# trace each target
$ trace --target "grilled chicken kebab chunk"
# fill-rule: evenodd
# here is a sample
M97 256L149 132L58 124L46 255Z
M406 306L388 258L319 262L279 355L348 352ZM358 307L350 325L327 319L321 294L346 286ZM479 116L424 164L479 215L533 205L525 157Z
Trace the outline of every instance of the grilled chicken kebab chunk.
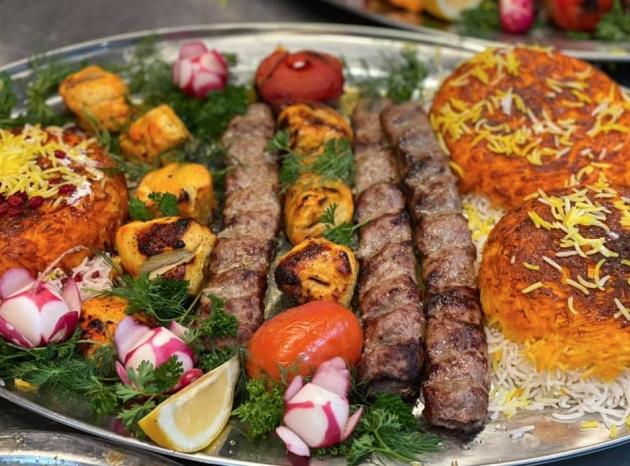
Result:
M226 177L225 203L223 210L223 228L218 237L218 241L210 257L210 280L202 295L202 313L209 316L212 311L212 301L207 295L212 294L224 300L226 312L235 316L239 323L237 338L239 342L246 341L262 323L267 277L274 247L274 240L279 231L281 219L277 164L273 156L266 151L266 146L274 131L274 120L270 108L263 104L252 104L244 115L234 117L222 139L227 151L227 164L230 169Z
M355 181L358 193L357 206L358 222L369 222L360 228L358 253L361 264L361 269L358 287L359 307L365 323L365 339L363 353L359 368L359 377L370 384L372 390L396 393L408 399L415 399L419 392L421 372L423 364L423 338L425 323L419 292L416 281L416 261L413 249L411 228L402 193L398 186L399 180L394 158L381 128L380 113L391 105L389 101L383 100L374 101L364 100L359 102L352 118L355 134Z
M487 348L482 322L482 314L475 277L474 266L476 252L465 220L461 213L461 202L457 189L455 178L448 167L448 159L438 146L427 118L418 103L411 102L387 108L381 115L383 127L398 156L407 205L414 224L415 244L422 257L422 273L426 286L424 307L427 323L425 338L426 362L423 390L425 405L424 415L434 425L465 431L475 431L482 427L487 417L488 397L490 382Z

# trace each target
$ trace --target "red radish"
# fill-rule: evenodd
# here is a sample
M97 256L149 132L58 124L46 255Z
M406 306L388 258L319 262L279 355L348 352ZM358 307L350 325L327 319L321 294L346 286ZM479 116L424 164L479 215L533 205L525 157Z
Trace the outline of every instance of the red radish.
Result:
M210 50L201 42L191 42L181 46L178 58L173 65L173 83L185 93L193 97L202 98L206 97L210 92L223 89L226 86L228 78L228 66L223 56L217 50Z
M521 34L526 32L533 26L535 19L535 6L533 0L499 0L499 9L502 28L505 32L516 34Z
M51 343L58 343L67 340L73 333L77 326L81 309L81 301L78 287L73 279L69 279L60 295L50 284L34 279L26 269L9 269L0 280L0 293L3 300L0 306L0 336L10 343L26 348L45 346Z
M302 456L310 456L310 451L308 447L319 448L332 446L345 440L351 435L362 415L362 409L357 410L353 415L349 417L349 403L347 396L350 389L350 373L342 358L337 357L325 362L319 367L310 383L304 385L302 376L295 377L285 392L285 401L284 426L278 428L276 432L283 441L291 453Z
M276 427L276 433L285 444L288 451L295 454L299 456L310 456L310 450L308 446L299 436L289 429L283 426Z
M184 371L174 390L178 390L191 383L202 375L202 371L194 367L194 353L179 337L169 330L163 327L151 328L143 324L138 323L133 317L129 316L122 320L117 327L114 338L119 360L116 364L116 370L121 380L127 385L131 384L127 373L129 369L137 370L143 361L149 362L156 368L163 364L174 356L181 362Z

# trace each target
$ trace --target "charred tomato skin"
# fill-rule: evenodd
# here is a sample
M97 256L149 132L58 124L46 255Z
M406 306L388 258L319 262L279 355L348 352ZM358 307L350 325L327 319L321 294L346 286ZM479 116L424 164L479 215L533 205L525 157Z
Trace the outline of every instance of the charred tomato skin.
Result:
M546 0L543 2L546 11L553 20L556 25L563 29L568 30L590 31L594 30L601 18L606 13L612 8L613 0Z
M324 102L337 100L342 93L344 84L343 65L339 59L329 54L308 50L304 50L291 53L283 49L278 49L261 61L256 72L255 81L260 98L276 109L295 103L308 102Z

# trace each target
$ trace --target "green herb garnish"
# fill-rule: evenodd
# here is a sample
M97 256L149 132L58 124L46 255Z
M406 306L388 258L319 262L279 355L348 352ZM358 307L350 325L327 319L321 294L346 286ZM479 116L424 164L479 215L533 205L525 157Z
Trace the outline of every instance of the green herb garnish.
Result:
M124 275L118 279L118 284L102 294L124 298L128 301L127 314L134 314L142 311L154 318L157 322L168 323L187 314L188 308L186 304L189 299L188 290L189 282L185 280L168 279L160 276L150 279L147 272L135 277Z
M156 368L148 361L142 361L136 370L132 368L128 369L127 374L131 383L130 385L116 384L115 391L117 398L124 403L128 403L133 400L137 402L120 411L117 416L128 431L137 436L144 436L137 423L155 408L157 404L167 398L170 392L177 384L183 372L182 363L174 356Z
M161 217L175 216L179 215L178 200L174 194L161 192L151 192L148 197L152 201L153 201ZM151 220L156 217L151 209L142 201L137 198L133 198L129 200L128 207L130 217L134 220L147 221Z
M2 72L0 75L0 125L9 120L13 109L17 103L17 98L12 88L12 81L8 73Z
M381 393L370 403L364 407L364 413L351 438L341 444L329 448L316 450L316 454L321 455L346 456L349 465L355 465L368 460L381 463L391 460L407 464L420 461L424 454L439 450L440 446L440 438L432 434L418 430L417 422L409 406L397 395ZM358 405L352 408L357 409Z
M284 402L283 398L284 388L282 385L265 381L261 379L250 379L246 385L247 397L245 402L235 409L232 414L238 417L248 428L249 435L253 438L261 438L269 434L281 423L284 410ZM269 383L271 385L268 390Z
M337 225L335 216L338 208L338 204L334 203L327 207L321 217L320 222L324 225L325 229L323 237L332 242L350 247L353 245L353 238L355 231L360 227L350 222L345 222L341 224Z
M597 26L594 34L595 38L606 41L617 42L630 41L630 12L627 12L622 4L621 0L614 0L612 9L601 19Z
M290 149L289 138L287 131L280 131L269 141L268 150L278 153L284 153L282 166L279 174L279 178L282 189L286 189L296 181L301 174L310 173L321 176L325 180L338 180L351 185L354 174L354 160L350 142L346 139L332 139L325 142L321 153L313 160L295 152Z
M491 0L484 0L476 7L463 11L460 19L457 24L457 29L460 34L483 38L489 38L495 33L501 31L500 17L499 15L498 2Z

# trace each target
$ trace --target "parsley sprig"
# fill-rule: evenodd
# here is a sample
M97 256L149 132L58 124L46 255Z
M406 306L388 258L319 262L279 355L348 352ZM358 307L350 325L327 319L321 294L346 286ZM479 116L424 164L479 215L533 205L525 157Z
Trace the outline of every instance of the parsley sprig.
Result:
M247 382L246 388L247 394L246 399L240 406L233 410L232 414L247 426L249 435L253 438L261 438L269 434L281 423L284 411L284 402L283 398L284 388L281 384L272 383L262 379L252 379ZM271 385L269 389L267 385Z
M163 192L151 192L148 197L154 204L157 209L157 211L161 217L175 216L179 215L178 200L175 194ZM148 221L156 218L154 211L147 206L144 202L137 198L131 198L128 203L129 216L134 220L144 221Z
M460 34L483 38L488 38L501 30L500 17L498 7L498 2L491 0L483 0L477 7L465 10L462 14L460 19L457 24L457 29Z
M17 97L13 91L11 78L5 71L0 74L0 126L3 126L11 120L11 114L13 109L17 103Z
M440 438L432 434L419 430L417 421L413 415L410 407L397 395L381 393L375 396L373 401L364 406L364 413L351 438L342 444L326 449L318 449L316 453L321 456L325 455L346 456L349 465L355 465L370 459L378 463L385 463L387 459L407 464L420 461L423 455L430 452L437 451L441 447Z

